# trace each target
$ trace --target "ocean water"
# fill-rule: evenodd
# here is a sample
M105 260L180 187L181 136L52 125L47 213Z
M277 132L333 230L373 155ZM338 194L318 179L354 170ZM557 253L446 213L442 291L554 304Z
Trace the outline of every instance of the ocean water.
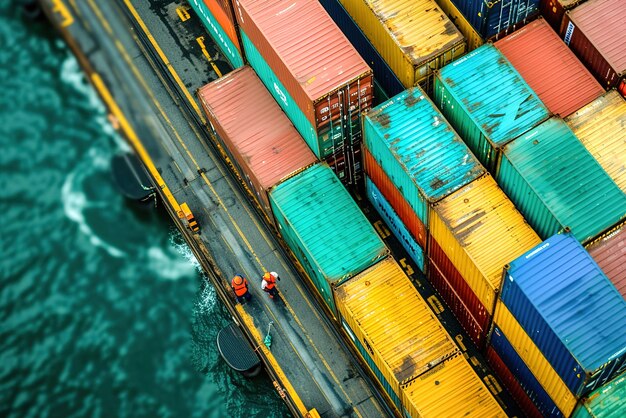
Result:
M206 283L193 256L163 209L139 211L116 192L109 168L112 155L128 147L107 122L106 112L66 45L46 22L29 22L14 2L0 2L0 237L0 417L214 417L247 416L278 417L289 415L264 374L250 381L231 371L219 356L214 341L218 332L229 320L212 287Z

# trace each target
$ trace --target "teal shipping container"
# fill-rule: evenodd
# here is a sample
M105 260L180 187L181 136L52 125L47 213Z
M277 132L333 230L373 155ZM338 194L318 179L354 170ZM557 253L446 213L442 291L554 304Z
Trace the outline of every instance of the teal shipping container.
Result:
M197 15L224 56L233 67L234 68L238 68L244 65L244 60L240 51L220 23L202 0L188 0L188 2Z
M492 175L496 176L502 149L506 144L541 123L550 116L547 108L500 51L491 44L486 44L441 69L436 73L433 96L435 104L439 107L446 118L467 144L471 150Z
M582 400L572 416L574 418L610 418L623 417L626 413L626 373L599 388L595 390Z
M428 205L438 201L484 174L485 170L469 149L422 90L418 87L413 87L395 96L391 99L364 114L363 121L364 145L422 222L428 226Z
M328 165L321 163L313 166L274 187L270 193L270 202L281 236L289 246L330 309L336 315L332 288L342 283L388 256L389 251L373 227Z
M573 133L562 119L553 117L510 143L504 148L501 166L497 178L499 185L514 203L540 237L545 239L568 226L575 237L583 244L588 242L626 217L626 195L616 184Z

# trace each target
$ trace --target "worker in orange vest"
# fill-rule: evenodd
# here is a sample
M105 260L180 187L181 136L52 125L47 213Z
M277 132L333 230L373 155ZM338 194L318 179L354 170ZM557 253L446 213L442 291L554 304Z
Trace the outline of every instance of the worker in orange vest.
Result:
M238 302L243 303L244 300L249 301L252 296L248 289L248 283L246 278L242 274L238 274L233 277L231 282L231 286L236 296Z
M276 272L265 272L263 278L261 287L263 291L267 292L271 299L278 295L278 290L276 287L276 281L281 280Z

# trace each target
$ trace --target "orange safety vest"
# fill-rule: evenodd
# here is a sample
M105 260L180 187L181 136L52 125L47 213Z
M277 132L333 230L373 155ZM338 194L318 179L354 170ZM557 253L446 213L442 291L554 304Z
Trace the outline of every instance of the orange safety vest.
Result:
M231 285L236 295L236 296L240 297L244 295L247 291L247 280L244 278L240 276L235 276L232 281Z
M275 286L276 281L274 276L270 274L267 274L262 278L267 282L266 289L272 290Z

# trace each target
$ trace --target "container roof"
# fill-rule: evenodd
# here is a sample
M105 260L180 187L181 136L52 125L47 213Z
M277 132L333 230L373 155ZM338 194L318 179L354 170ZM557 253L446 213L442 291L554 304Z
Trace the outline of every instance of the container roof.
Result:
M381 141L390 150L396 161L400 164L428 201L437 201L484 174L485 170L462 140L435 106L420 88L414 87L403 92L365 114L364 123L370 125L376 134L376 138L365 137L365 141L367 145L375 141Z
M586 247L587 250L623 297L626 299L626 224L624 224Z
M617 291L592 258L571 233L556 234L511 263L507 274L516 284L573 355L587 371L595 370L610 359L626 351L626 301Z
M494 44L506 57L552 113L564 117L572 113L601 95L605 92L603 88L544 19L540 18L498 41Z

